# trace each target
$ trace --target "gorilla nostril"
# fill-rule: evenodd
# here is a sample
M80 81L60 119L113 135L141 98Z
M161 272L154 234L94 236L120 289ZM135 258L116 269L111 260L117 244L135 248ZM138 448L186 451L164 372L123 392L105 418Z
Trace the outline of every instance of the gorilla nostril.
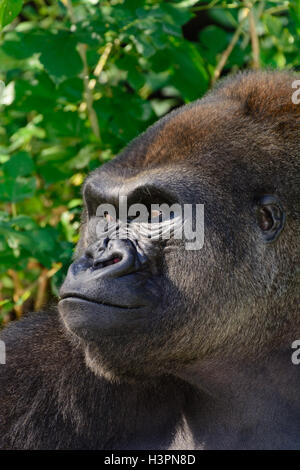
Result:
M108 242L107 248L110 252L114 247L114 241L112 240Z
M109 259L104 260L99 259L94 261L93 266L95 269L99 269L104 268L108 266L113 265L120 262L122 258L120 256L114 255Z
M138 265L137 260L137 253L132 243L127 240L113 239L109 240L106 240L106 243L96 244L93 245L85 252L91 263L91 271L98 271L99 276L117 277L121 276L137 268Z
M102 255L106 249L107 247L107 243L108 243L107 239L101 239L103 240L99 240L94 243L87 248L85 253L86 257L90 259L94 259Z

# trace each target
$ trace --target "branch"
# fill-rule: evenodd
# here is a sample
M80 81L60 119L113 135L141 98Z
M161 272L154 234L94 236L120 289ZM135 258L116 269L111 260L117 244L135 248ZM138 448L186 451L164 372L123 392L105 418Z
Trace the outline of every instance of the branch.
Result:
M205 10L209 9L214 8L214 7L218 2L220 0L213 0L208 4L206 5L193 7L192 10L193 12Z
M105 48L95 69L94 74L95 76L99 77L107 61L112 49L113 44L110 41L105 47Z
M226 63L241 34L244 23L248 16L249 12L248 12L247 16L243 18L236 30L228 46L222 54L220 59L214 71L214 73L212 79L212 83L213 85L218 78L219 78Z
M38 286L37 293L34 305L34 310L37 311L41 309L42 307L46 302L47 295L48 279L49 279L48 274L48 269L44 268L43 268L41 273L38 279Z
M108 59L112 49L113 45L113 43L109 42L105 47L105 48L98 62L94 71L94 75L99 78ZM96 84L96 81L97 80L93 79L89 81L89 90L93 90Z
M252 47L252 51L253 59L252 66L255 70L260 68L260 61L259 42L258 37L256 29L255 20L253 12L253 9L251 8L248 13L249 23L250 34Z
M93 107L93 98L92 91L89 86L89 73L86 54L87 46L84 44L78 44L78 50L80 55L83 63L83 72L84 90L85 100L86 104L91 127L94 133L99 140L101 140L100 130L97 116L95 111Z
M7 272L13 281L14 290L13 297L13 299L14 303L17 304L22 294L23 290L19 277L18 273L14 270L9 268ZM15 304L14 308L17 318L20 318L22 314L22 305L16 305Z
M275 7L271 7L265 10L264 13L266 13L270 15L275 15L275 14L283 12L289 10L289 6L288 4L286 5L280 5Z

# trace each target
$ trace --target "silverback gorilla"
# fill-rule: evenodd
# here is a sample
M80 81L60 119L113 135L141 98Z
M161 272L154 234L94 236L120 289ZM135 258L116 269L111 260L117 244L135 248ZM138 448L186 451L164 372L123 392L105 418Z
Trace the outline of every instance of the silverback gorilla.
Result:
M81 236L74 259L62 288L58 309L31 314L2 331L1 338L6 344L6 365L0 365L0 447L6 449L300 449L300 369L292 361L292 343L300 337L300 106L292 102L294 74L287 72L247 72L225 80L204 98L170 113L137 138L116 158L88 176L83 188L84 208ZM205 240L201 250L185 250L183 240L172 238L144 246L127 238L98 240L93 225L99 203L118 205L119 194L126 195L130 203L204 204L205 214Z

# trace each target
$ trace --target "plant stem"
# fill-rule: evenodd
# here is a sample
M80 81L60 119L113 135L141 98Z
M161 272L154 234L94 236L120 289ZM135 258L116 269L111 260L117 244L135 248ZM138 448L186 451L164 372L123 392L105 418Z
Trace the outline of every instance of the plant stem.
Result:
M92 91L89 86L89 73L86 53L87 47L85 44L78 44L78 50L80 55L83 63L83 70L84 92L86 105L91 126L93 132L98 139L101 140L100 130L97 116L95 111L93 107L93 98Z
M107 61L112 49L113 45L114 44L110 42L108 43L107 43L103 52L96 66L94 71L94 75L99 78ZM93 90L96 84L96 81L97 80L93 79L89 81L89 90Z
M253 11L252 7L249 11L248 15L249 23L250 34L252 47L252 51L253 59L252 66L255 70L260 68L260 59L259 46L259 42L257 33L256 29L255 20L253 12Z
M46 302L47 293L48 281L48 269L44 268L43 268L40 275L38 279L38 286L37 293L34 305L34 310L37 311L41 309L42 307Z
M275 7L271 7L265 10L264 13L266 13L272 15L283 12L289 10L289 6L288 4L286 5L280 5Z
M17 212L16 203L11 203L11 213L13 217L16 217L17 216Z
M231 53L239 38L242 31L243 26L248 16L248 13L247 16L241 21L234 34L228 46L222 54L220 59L214 71L214 73L212 79L212 83L213 85L218 78L219 78L226 63Z

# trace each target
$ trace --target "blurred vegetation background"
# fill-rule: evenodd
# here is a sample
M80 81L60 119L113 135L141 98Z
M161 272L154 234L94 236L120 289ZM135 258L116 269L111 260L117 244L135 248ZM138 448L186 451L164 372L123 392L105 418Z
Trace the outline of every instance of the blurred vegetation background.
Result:
M300 69L300 0L287 1L223 0L204 1L190 0L168 1L144 0L115 0L109 1L87 0L0 0L0 326L30 310L36 310L56 295L70 260L80 224L81 198L80 187L87 173L113 157L133 138L171 109L201 97L218 77L241 69L263 67Z

